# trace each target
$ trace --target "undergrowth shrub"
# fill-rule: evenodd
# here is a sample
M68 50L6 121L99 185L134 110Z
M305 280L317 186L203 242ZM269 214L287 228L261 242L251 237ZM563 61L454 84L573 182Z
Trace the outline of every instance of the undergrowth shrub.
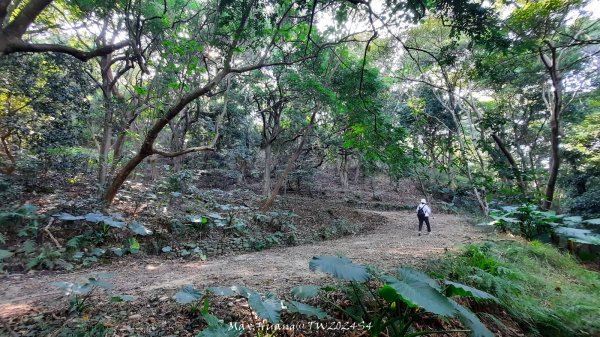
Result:
M596 273L583 268L570 255L563 253L551 245L535 241L524 243L510 241L506 242L480 244L467 246L460 255L447 257L432 264L431 269L447 278L473 286L495 295L511 316L534 336L587 336L600 332L600 323L597 319L600 315L600 276Z
M423 273L409 268L400 268L397 275L384 275L361 265L355 264L346 258L333 256L317 256L308 263L311 270L325 272L337 279L338 283L326 286L304 285L296 287L291 290L294 299L300 301L311 301L324 304L328 311L335 311L351 319L355 326L370 336L412 337L455 332L470 332L470 336L483 337L490 337L494 336L471 310L455 301L453 297L465 297L480 301L497 301L492 295L466 285L446 280L435 280ZM197 337L220 336L239 336L245 327L232 330L232 326L240 326L238 322L230 322L228 326L224 321L209 313L209 304L211 296L240 296L246 299L250 308L255 312L258 317L273 325L281 324L283 311L314 317L320 320L329 319L329 314L322 308L292 300L282 300L271 294L262 295L251 289L239 286L227 287L213 287L200 291L188 285L182 288L175 296L177 302L188 305L188 312L193 316L200 316L208 326ZM419 331L415 327L415 323L432 314L444 319L459 319L467 329L448 329L443 324L441 329L430 331ZM255 336L269 336L262 325L258 326L253 318L254 325L253 330Z

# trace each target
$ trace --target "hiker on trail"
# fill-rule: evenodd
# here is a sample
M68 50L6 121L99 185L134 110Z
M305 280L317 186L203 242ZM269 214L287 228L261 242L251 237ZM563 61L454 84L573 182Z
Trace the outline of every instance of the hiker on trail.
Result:
M427 226L427 234L431 234L431 230L430 225L429 218L432 214L432 213L431 209L427 203L426 199L421 199L421 203L418 205L417 210L417 214L419 222L419 228L418 235L421 236L422 226L423 228L423 222L425 222Z

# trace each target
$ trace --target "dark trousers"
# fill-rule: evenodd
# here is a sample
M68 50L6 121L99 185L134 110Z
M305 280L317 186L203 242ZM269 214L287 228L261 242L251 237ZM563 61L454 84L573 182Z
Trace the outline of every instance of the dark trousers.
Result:
M427 226L427 231L430 232L431 232L430 224L429 219L429 217L425 217L425 216L423 217L418 217L419 221L419 231L421 231L423 226L423 223L424 221Z

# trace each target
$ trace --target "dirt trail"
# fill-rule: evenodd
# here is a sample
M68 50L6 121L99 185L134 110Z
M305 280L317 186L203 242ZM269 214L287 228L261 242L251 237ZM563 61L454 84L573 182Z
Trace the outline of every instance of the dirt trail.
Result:
M459 216L443 214L432 220L433 235L417 236L414 212L375 212L389 218L389 223L368 234L349 237L307 245L270 249L265 251L233 256L220 257L203 262L172 261L158 258L142 259L135 257L118 261L112 264L74 272L58 274L14 275L0 279L0 317L19 315L36 307L54 305L62 293L48 284L57 281L79 282L96 273L112 273L109 281L115 287L108 291L112 294L128 294L144 298L171 297L180 286L191 283L197 287L214 286L243 285L262 291L283 292L296 285L317 282L327 277L320 273L314 273L309 270L308 263L313 256L342 254L357 263L373 265L382 270L391 270L402 265L417 264L429 258L441 255L445 249L453 249L463 244L480 240L484 234Z

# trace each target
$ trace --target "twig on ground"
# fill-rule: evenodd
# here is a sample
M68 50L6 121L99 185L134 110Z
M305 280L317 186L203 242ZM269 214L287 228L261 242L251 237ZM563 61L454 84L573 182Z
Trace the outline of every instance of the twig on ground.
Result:
M55 237L52 234L49 229L50 227L53 223L55 219L51 217L47 226L46 226L42 229L47 233L50 238L60 250L62 247Z

